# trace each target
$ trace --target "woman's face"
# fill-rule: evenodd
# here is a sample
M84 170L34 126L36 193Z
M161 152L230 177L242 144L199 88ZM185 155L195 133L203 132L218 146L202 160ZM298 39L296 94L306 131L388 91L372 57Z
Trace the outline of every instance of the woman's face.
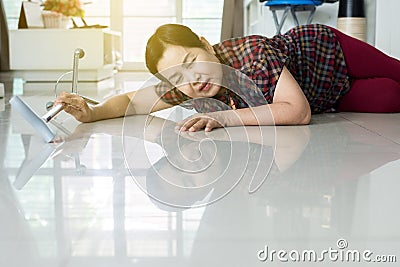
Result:
M220 91L222 78L222 67L217 57L215 56L213 48L209 45L207 41L203 40L207 48L187 47L172 45L167 45L167 46L162 57L158 63L157 68L160 74L179 90L191 98L210 97L214 96Z

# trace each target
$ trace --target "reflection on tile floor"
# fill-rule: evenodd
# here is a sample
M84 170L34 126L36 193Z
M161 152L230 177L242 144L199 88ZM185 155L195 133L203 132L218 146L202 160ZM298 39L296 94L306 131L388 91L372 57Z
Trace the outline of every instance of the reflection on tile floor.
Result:
M327 255L317 266L322 266L333 261L348 266L363 266L352 261L347 262L343 255L348 250L371 251L370 260L383 255L389 261L400 260L399 174L400 170L400 114L368 114L346 113L316 115L309 126L283 127L238 127L216 130L207 135L203 133L179 135L173 130L174 122L189 115L188 111L178 108L159 113L149 121L147 116L135 116L81 125L65 114L57 117L57 121L70 133L63 143L46 145L10 107L8 101L13 94L19 94L39 113L44 112L45 102L54 98L51 84L27 84L15 77L2 74L1 78L6 85L6 98L2 99L4 108L0 113L0 215L0 266L249 266L280 266L284 258L293 263L297 251L314 250L318 261L325 250L336 249L338 254ZM137 88L147 75L124 73L114 79L95 84L79 84L82 92L101 100L114 94ZM338 248L338 242L341 238L347 241L347 247ZM280 259L274 251L284 250L288 253ZM295 263L301 266L309 266L310 259ZM380 266L395 266L399 263L376 263ZM361 253L361 264L366 261Z

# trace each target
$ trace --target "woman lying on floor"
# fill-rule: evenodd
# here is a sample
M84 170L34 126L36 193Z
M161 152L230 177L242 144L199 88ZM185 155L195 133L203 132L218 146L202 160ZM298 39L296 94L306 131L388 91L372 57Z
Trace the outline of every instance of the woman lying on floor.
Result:
M203 38L198 36L185 26L174 24L160 26L148 41L146 49L146 64L150 72L162 80L159 85L115 96L96 106L90 106L78 95L63 93L55 102L63 104L64 110L83 123L135 114L146 114L171 107L192 99L212 98L229 106L229 110L201 109L199 113L178 123L177 127L181 130L197 131L204 128L206 132L218 127L245 125L295 125L310 124L311 114L327 112L349 111L356 112L400 112L400 61L384 54L370 45L346 35L330 27L321 25L309 25L296 27L284 34L269 38L255 35L227 40L212 46ZM263 96L264 104L250 105L234 92L221 85L222 71L216 66L228 66L245 75L254 83ZM208 68L199 63L209 62Z

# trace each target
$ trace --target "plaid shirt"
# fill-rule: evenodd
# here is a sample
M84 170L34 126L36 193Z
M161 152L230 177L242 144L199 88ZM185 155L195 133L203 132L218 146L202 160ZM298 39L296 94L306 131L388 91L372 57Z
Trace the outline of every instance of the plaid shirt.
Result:
M258 100L250 104L248 99L244 100L242 96L246 92L242 89L250 86L240 86L241 94L234 90L229 90L228 95L224 94L218 97L214 97L215 101L208 102L204 101L196 103L193 99L191 104L200 112L208 112L223 109L217 107L219 103L240 108L272 103L276 84L285 65L300 86L310 105L312 113L335 111L335 105L341 97L350 90L349 79L343 53L339 43L334 33L329 27L321 25L306 25L294 28L282 35L278 35L271 38L255 35L239 38L230 39L214 45L214 50L221 63L233 68L245 75L255 84L263 96L263 101ZM165 102L175 105L191 99L175 88L169 88L166 83L161 83L156 88L156 92Z

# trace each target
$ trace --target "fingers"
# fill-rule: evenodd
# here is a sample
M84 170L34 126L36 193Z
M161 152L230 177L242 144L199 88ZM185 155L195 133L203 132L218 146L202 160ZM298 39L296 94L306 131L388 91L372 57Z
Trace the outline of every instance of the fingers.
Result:
M66 93L67 92L62 92L57 98L54 103L54 105L58 104L62 104L70 97L71 97L72 94Z
M200 117L190 117L190 118L183 120L177 123L177 126L174 128L177 130L183 131L183 132L188 130L190 131L194 131L195 128L192 128L194 124L195 124L202 120L202 118ZM199 123L197 127L199 127L200 124Z
M55 104L62 104L66 106L69 106L75 109L80 110L84 109L86 105L86 104L85 100L81 97L79 95L75 94L66 93L64 92L56 99Z
M211 117L202 115L203 116L199 116L191 117L185 120L178 122L176 127L175 128L176 130L194 132L198 131L204 128L206 132L210 132L212 129L222 127L222 126L218 121Z
M63 93L59 95L59 97L55 100L54 105L61 104L62 104L64 111L74 116L78 121L85 122L89 122L90 120L90 109L86 102L82 97L77 94L65 93L64 91Z
M186 126L190 132L193 132L203 129L208 122L208 118L200 118L189 127L188 127L189 125Z
M205 127L205 131L208 132L210 132L212 129L222 127L222 125L218 122L215 120L209 120L206 125Z

